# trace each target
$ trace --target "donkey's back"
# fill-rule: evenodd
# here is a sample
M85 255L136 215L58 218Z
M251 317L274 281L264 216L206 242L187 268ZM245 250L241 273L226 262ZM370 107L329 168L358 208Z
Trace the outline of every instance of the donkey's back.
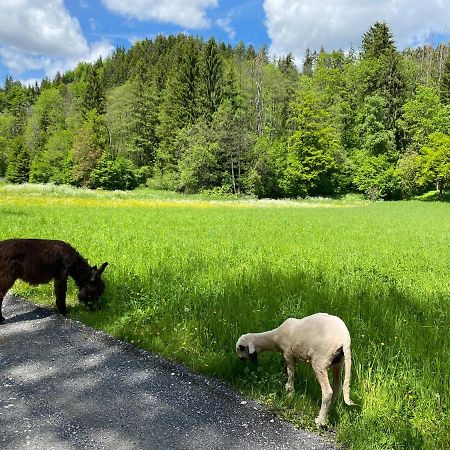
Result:
M58 277L64 272L68 272L71 268L81 256L72 246L65 242L57 240L29 239L11 239L0 242L0 277L19 279L31 284L42 284L47 283L51 280Z

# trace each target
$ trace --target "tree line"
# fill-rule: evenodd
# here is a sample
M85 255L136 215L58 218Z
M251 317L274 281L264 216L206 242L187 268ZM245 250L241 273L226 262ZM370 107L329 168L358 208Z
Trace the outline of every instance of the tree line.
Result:
M450 182L450 54L448 45L428 46L398 51L387 23L376 22L363 36L360 51L306 51L302 67L297 67L292 54L278 58L269 58L267 47L256 49L241 42L235 46L185 35L162 36L137 42L128 50L118 47L109 58L90 64L81 62L75 69L28 87L8 77L0 91L0 176L13 183L52 183L108 189L132 189L140 185L186 192L242 193L275 198L341 194L359 192L371 198L401 199L436 188L441 193Z

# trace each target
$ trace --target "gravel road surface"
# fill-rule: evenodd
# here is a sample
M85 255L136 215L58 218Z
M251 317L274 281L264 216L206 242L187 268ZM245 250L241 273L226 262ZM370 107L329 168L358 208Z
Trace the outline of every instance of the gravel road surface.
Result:
M153 450L184 449L307 449L333 450L334 444L317 435L300 430L270 414L261 406L236 394L225 383L193 373L181 365L136 348L60 315L13 296L5 298L3 310L6 320L0 327L0 450L26 449L149 449Z

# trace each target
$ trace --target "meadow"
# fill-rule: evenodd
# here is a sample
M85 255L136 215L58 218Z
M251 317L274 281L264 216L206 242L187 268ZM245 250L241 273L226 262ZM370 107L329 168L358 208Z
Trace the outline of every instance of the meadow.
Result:
M184 363L195 370L225 379L242 392L264 403L299 426L314 429L313 419L320 407L320 389L310 368L299 364L296 375L296 394L288 399L284 393L285 369L280 355L263 354L256 368L237 360L234 351L235 342L241 333L267 330L277 326L288 317L300 317L320 311L338 315L346 322L352 336L353 376L350 394L358 407L346 407L340 399L330 415L330 427L335 430L338 442L352 449L450 449L450 204L438 202L367 202L359 199L287 201L221 200L177 195L144 190L131 193L105 193L62 187L0 185L0 238L29 237L60 239L70 242L93 264L110 261L104 275L107 286L100 311L90 313L77 303L74 285L69 288L70 316L127 341ZM18 282L13 290L39 303L54 303L51 285L35 288Z

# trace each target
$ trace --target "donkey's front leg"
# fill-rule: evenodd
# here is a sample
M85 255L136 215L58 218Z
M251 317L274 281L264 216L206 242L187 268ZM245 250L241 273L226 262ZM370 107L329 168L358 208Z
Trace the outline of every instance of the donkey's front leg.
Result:
M2 303L5 296L8 291L13 285L16 279L12 278L8 278L3 276L0 276L0 323L1 323L5 320L2 314Z
M0 293L0 323L1 323L5 320L3 316L1 311L2 309L2 304L3 300L5 293L4 295L1 291Z
M58 310L61 314L65 315L67 314L66 299L67 286L68 276L65 272L59 277L55 278L54 288L56 299L56 303Z

